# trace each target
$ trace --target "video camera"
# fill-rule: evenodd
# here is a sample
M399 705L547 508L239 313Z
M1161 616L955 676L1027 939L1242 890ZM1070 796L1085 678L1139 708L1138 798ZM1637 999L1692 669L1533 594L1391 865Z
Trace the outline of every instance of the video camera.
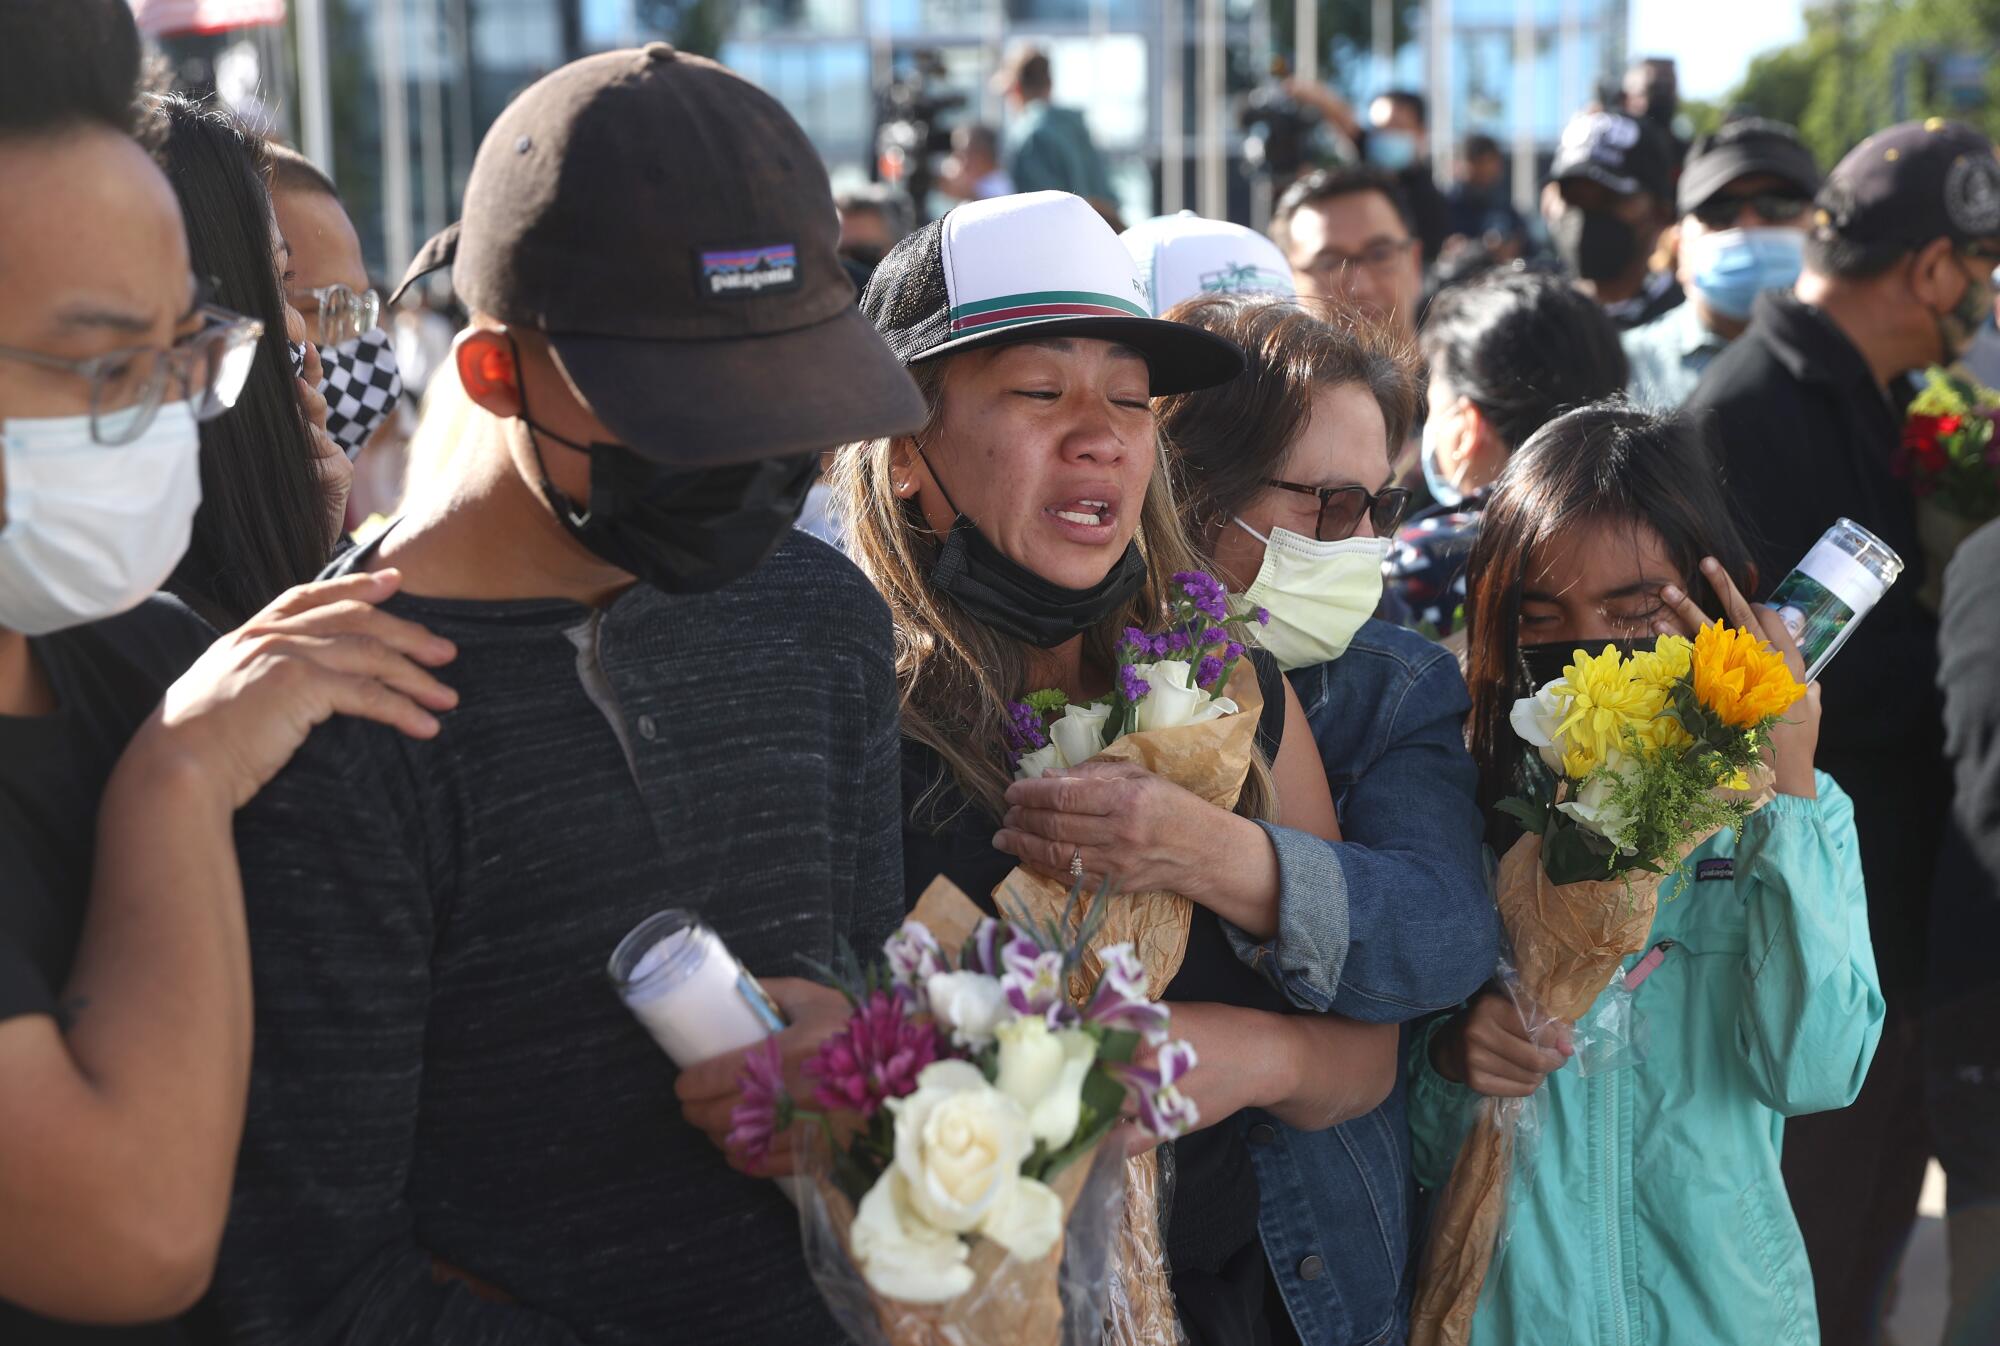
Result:
M951 128L941 123L941 115L966 106L966 94L936 91L934 85L948 74L943 59L935 49L920 49L913 54L906 70L901 68L877 97L876 177L901 187L914 204L918 225L927 221L926 203L935 181L937 157L951 151Z

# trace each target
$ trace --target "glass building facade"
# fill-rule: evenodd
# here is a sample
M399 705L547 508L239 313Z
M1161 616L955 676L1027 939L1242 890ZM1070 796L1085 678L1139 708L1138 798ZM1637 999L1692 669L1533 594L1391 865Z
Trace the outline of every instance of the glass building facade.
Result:
M1109 162L1120 207L1129 219L1184 205L1254 220L1261 202L1243 168L1238 108L1290 40L1272 31L1267 0L293 0L286 27L164 43L185 81L209 84L326 163L346 198L373 270L392 281L422 241L454 217L480 136L508 100L525 85L575 56L690 30L709 34L722 61L770 91L796 115L824 156L837 189L867 180L877 170L876 129L883 95L934 55L924 94L955 104L939 121L971 119L999 127L1007 114L989 78L1016 45L1033 43L1050 53L1057 102L1081 108ZM1383 63L1363 51L1330 50L1320 69L1358 102L1389 86L1433 89L1434 137L1447 144L1476 129L1545 159L1568 116L1624 65L1627 0L1431 0L1417 7L1416 37ZM302 109L300 26L317 14L325 128L316 143Z

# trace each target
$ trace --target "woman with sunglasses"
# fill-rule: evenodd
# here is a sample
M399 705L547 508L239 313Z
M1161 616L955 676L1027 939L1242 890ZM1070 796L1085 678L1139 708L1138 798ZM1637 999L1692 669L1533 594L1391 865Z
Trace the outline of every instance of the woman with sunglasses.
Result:
M897 670L903 696L906 896L912 903L941 872L991 911L994 891L1017 863L1117 893L1171 890L1195 903L1184 959L1166 989L1177 1033L1195 1044L1200 1062L1184 1082L1205 1128L1177 1140L1166 1239L1179 1322L1196 1344L1294 1342L1258 1238L1260 1181L1250 1155L1270 1116L1322 1128L1375 1108L1393 1084L1395 1033L1328 1013L1294 1009L1251 958L1285 921L1305 926L1338 922L1324 840L1340 832L1302 710L1269 656L1253 653L1264 700L1250 776L1233 813L1132 765L1090 764L1029 781L1011 780L1004 731L1008 702L1047 686L1087 702L1110 692L1123 631L1160 625L1175 573L1199 567L1175 520L1149 395L1225 382L1241 365L1229 341L1149 316L1134 261L1083 199L1050 191L962 205L897 245L873 275L862 306L910 368L931 409L922 433L844 447L834 468L855 558L885 596L896 625Z
M157 103L166 130L160 157L181 205L195 273L209 279L213 300L255 318L263 330L232 411L202 427L202 502L187 552L167 586L219 630L231 630L286 589L315 577L329 561L340 532L353 467L326 430L327 402L316 389L323 374L305 322L286 302L280 278L286 246L278 233L265 180L263 144L224 112L169 94Z
M1469 700L1455 658L1420 635L1371 617L1382 592L1382 560L1409 493L1392 485L1390 446L1402 443L1415 409L1420 371L1412 354L1381 328L1319 316L1285 300L1211 296L1186 302L1166 315L1239 344L1248 359L1244 373L1220 387L1162 398L1155 405L1185 527L1232 591L1271 614L1264 635L1304 709L1342 823L1342 838L1325 845L1326 900L1288 913L1265 951L1293 1004L1392 1025L1459 1004L1492 974L1498 931L1484 876L1474 771L1462 737ZM1293 1322L1305 1342L1400 1342L1406 1330L1410 1157L1402 1084L1368 1116L1316 1133L1260 1116L1251 1151L1265 1199L1260 1224L1264 1249Z

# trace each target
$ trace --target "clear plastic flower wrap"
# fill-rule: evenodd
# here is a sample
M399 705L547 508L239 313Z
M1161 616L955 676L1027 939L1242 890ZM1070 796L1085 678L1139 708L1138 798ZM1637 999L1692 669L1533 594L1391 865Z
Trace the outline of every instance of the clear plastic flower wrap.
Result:
M1067 1208L1059 1246L1037 1261L1025 1262L989 1240L978 1241L970 1253L973 1287L943 1304L912 1303L891 1299L873 1290L849 1253L856 1207L832 1178L832 1164L823 1139L816 1132L800 1132L800 1217L806 1263L821 1295L848 1338L863 1346L1096 1346L1108 1314L1112 1255L1124 1216L1126 1167L1118 1140L1106 1139L1049 1181Z

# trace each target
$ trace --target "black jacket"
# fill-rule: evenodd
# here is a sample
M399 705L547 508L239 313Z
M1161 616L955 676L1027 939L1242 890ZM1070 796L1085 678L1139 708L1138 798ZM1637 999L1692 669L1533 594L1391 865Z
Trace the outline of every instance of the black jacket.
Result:
M1748 526L1762 593L1777 585L1837 517L1850 517L1886 541L1906 562L1901 578L1854 633L1822 677L1823 715L1817 764L1836 778L1854 800L1879 968L1889 996L1915 988L1923 974L1926 914L1949 788L1937 691L1936 620L1916 602L1925 569L1910 491L1889 467L1902 430L1900 416L1851 340L1820 311L1786 294L1766 293L1758 298L1749 330L1712 362L1686 406L1699 416L1711 415L1728 486Z

